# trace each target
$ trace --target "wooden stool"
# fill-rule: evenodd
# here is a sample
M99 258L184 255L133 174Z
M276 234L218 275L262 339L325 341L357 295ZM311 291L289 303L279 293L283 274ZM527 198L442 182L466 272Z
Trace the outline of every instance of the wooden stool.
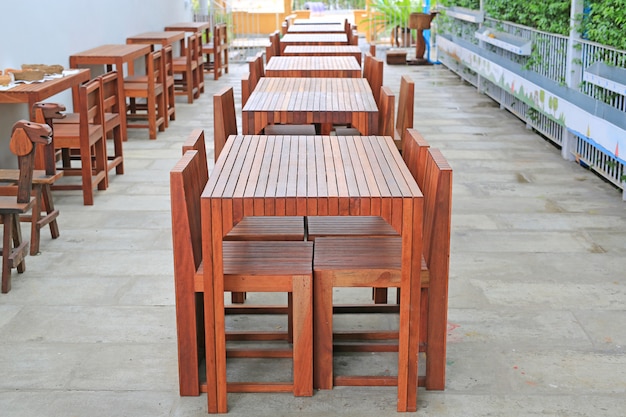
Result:
M10 144L10 150L18 156L19 176L16 197L0 197L0 215L3 225L2 268L2 274L1 289L2 293L7 293L11 287L11 269L16 268L19 274L25 272L25 263L24 259L27 253L28 241L22 241L19 216L32 208L36 200L31 196L32 188L32 179L35 162L36 143L47 144L51 142L51 129L47 125L34 123L24 120L20 120L14 124Z

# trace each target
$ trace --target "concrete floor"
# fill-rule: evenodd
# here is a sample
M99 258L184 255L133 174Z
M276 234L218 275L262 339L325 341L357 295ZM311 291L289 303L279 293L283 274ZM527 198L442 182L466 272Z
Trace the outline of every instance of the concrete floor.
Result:
M561 158L557 149L529 130L520 121L443 67L385 66L385 82L397 95L400 74L408 74L416 81L415 124L432 146L441 148L454 169L452 253L450 275L447 387L443 392L418 391L418 416L623 416L626 412L626 206L619 191L589 172ZM94 207L83 206L79 192L56 192L61 238L52 241L46 229L42 236L41 255L27 258L27 273L14 275L12 292L0 296L0 415L9 417L72 416L108 417L203 416L206 409L206 396L179 398L178 387L169 194L169 170L181 155L180 146L192 128L204 128L212 142L212 92L233 84L236 98L240 98L240 77L247 67L234 64L230 73L217 81L207 78L205 94L192 105L177 102L177 120L152 142L144 130L131 131L125 147L126 175L111 178L109 189L96 194ZM341 388L316 392L312 398L295 398L289 394L229 394L230 416L383 416L396 414L396 388ZM394 373L394 357L363 356L339 361L369 368L373 362Z

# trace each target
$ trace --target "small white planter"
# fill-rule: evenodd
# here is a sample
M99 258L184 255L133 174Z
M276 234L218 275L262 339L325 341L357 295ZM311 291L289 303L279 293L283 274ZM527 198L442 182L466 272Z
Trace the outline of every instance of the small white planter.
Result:
M532 44L530 40L511 35L507 33L501 32L488 28L482 28L475 32L475 37L480 40L511 52L518 55L527 56L531 55L531 48Z

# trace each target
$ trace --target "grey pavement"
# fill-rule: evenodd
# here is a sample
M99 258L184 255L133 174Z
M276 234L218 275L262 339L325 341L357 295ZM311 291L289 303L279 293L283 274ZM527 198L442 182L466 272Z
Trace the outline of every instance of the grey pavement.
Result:
M418 390L418 412L407 415L432 416L625 416L626 410L626 205L617 189L573 163L561 160L559 150L444 67L385 66L385 83L398 95L400 74L408 74L415 80L415 126L434 147L440 147L454 169L447 373L446 391ZM55 192L61 236L52 241L47 229L42 232L41 254L27 257L27 271L19 276L14 271L11 293L0 295L0 417L201 416L206 414L206 397L179 397L178 386L169 191L169 171L181 154L181 144L193 128L205 128L212 158L212 94L225 86L233 85L240 118L240 80L246 64L232 64L230 73L216 82L207 75L205 94L191 106L179 98L176 121L155 140L149 140L146 130L131 130L125 146L126 175L111 176L109 190L96 192L94 207L83 206L80 192ZM396 414L396 390L392 387L339 387L329 391L317 391L312 398L295 398L290 394L228 394L230 416L384 416ZM355 370L381 367L381 372L395 372L394 354L341 357L337 365ZM361 324L394 325L391 318L380 316ZM275 365L276 373L288 371L289 364Z

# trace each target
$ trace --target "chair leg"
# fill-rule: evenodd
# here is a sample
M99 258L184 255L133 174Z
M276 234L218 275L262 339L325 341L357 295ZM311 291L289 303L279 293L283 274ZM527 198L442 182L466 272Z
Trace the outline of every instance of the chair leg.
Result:
M8 293L11 288L11 269L10 258L12 247L12 224L11 215L2 215L3 224L2 267L2 272L1 293Z
M313 326L314 355L313 376L313 384L316 389L325 389L330 390L333 386L333 324L332 319L333 311L332 300L333 278L331 273L321 272L314 272L313 286L314 300L314 314L315 318Z
M293 312L293 388L294 396L312 396L313 392L312 373L313 373L312 352L312 343L313 339L312 328L313 301L312 297L311 276L294 276L292 280L294 305Z
M3 223L2 270L1 293L8 293L11 288L11 269L16 268L18 273L22 273L26 270L25 257L28 250L29 242L22 239L19 216L18 214L6 214L2 216Z

